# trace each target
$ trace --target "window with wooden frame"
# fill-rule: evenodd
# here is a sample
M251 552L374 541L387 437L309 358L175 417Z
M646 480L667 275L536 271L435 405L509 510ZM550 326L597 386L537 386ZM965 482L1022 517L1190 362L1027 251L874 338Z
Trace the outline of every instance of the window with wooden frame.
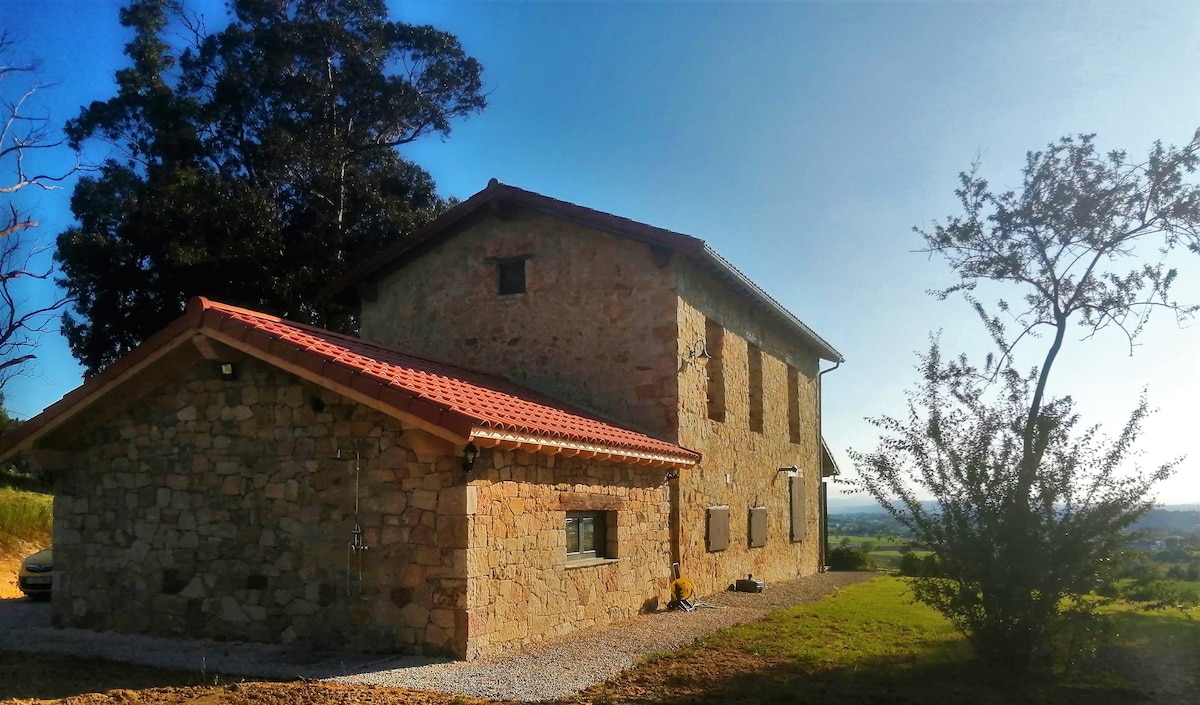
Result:
M602 558L612 558L607 544L608 530L608 512L600 511L567 511L565 526L566 534L566 556L568 562Z

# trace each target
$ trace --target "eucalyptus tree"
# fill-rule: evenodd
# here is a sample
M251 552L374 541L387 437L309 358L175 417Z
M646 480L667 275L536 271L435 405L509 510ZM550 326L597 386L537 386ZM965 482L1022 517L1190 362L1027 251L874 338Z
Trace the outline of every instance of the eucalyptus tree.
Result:
M117 95L86 107L66 128L77 150L98 139L112 150L94 177L81 179L71 202L78 224L59 236L57 257L64 285L75 300L74 312L64 316L64 331L76 357L94 374L177 315L189 296L206 295L306 322L351 331L356 323L349 313L316 299L319 288L361 255L378 250L428 220L445 207L428 172L403 157L401 147L428 135L449 135L453 121L483 110L482 67L446 31L389 20L383 0L233 0L227 26L215 33L183 3L166 0L135 0L120 12L121 23L134 32L125 50L131 65L116 72Z

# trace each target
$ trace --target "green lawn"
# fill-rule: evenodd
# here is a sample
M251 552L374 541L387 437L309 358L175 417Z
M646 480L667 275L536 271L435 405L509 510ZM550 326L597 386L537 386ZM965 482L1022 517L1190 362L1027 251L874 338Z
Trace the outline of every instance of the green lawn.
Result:
M657 698L654 702L839 703L969 703L973 705L1059 703L1102 705L1150 702L1173 703L1200 702L1200 684L1196 682L1200 661L1200 611L1148 613L1116 608L1113 643L1094 664L1069 675L1015 680L989 670L974 658L965 640L935 611L911 601L904 579L882 577L845 589L827 600L773 613L764 620L725 630L699 642L697 646L662 658L679 660L679 698ZM717 664L748 662L737 668L724 668L720 677L711 673L698 674L684 659Z
M1195 595L1200 599L1200 582L1168 580L1165 583L1171 587L1190 592Z

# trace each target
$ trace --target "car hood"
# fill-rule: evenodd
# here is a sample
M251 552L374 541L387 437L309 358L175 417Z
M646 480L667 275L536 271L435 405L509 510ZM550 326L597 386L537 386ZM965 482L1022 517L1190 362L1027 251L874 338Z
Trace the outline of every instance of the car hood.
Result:
M24 559L23 563L29 564L27 563L53 564L53 549L51 548L46 549L31 555Z

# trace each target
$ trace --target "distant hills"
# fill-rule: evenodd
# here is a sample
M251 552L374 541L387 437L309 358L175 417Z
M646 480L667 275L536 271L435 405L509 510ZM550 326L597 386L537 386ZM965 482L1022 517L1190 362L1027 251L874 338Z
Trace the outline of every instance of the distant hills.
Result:
M877 504L865 504L861 499L847 498L848 502L830 500L829 507L831 533L854 535L872 535L880 532L905 536L906 529ZM1174 534L1185 535L1200 530L1200 504L1180 504L1176 505L1161 505L1153 509L1132 526L1130 530L1146 532L1151 536L1161 537ZM936 510L935 502L927 502L923 505L929 510Z
M829 514L886 514L885 510L876 503L860 497L830 497L828 501ZM1165 504L1157 506L1153 512L1165 511L1170 512L1200 512L1200 503L1191 503L1189 504ZM922 504L927 508L932 508L937 505L931 501Z

